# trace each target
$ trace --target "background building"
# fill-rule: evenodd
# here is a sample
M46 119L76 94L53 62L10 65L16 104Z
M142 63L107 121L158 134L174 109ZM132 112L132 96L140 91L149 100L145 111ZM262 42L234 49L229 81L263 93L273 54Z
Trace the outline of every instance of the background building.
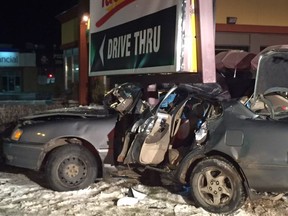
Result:
M64 73L64 85L65 91L70 92L71 99L78 99L79 77L79 47L80 39L79 41L80 31L80 23L83 15L89 12L89 0L81 0L80 3L58 15L56 18L61 22L61 48L63 51ZM88 38L88 31L87 36Z
M284 44L288 44L288 16L287 11L288 5L288 1L284 0L276 0L272 2L268 0L243 0L239 1L235 0L216 0L216 49L217 51L229 49L241 49L255 53L257 53L266 47L271 45Z
M31 50L31 44L24 49L16 49L11 45L1 45L0 48L0 100L25 100L23 99L32 100L36 99L45 100L59 96L64 90L62 82L64 82L63 71L62 52L54 50L53 52L47 52L45 49L35 45Z

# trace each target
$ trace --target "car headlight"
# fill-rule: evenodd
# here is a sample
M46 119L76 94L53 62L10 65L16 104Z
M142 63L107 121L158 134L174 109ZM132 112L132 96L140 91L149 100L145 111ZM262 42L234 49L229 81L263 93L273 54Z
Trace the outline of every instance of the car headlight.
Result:
M17 141L18 141L23 133L23 130L18 128L19 129L14 130L11 136L11 139Z

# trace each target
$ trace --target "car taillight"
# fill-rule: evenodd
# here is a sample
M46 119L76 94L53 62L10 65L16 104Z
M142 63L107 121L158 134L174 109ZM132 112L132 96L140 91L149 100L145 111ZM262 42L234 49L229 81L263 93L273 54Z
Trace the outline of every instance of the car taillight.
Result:
M18 128L19 129L14 130L11 136L11 139L17 141L18 141L23 133L23 130L22 130Z

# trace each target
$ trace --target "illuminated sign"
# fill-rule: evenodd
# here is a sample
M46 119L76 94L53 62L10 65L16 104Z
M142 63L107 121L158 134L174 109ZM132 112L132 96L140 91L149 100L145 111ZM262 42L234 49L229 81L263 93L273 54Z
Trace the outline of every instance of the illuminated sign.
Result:
M102 0L102 8L106 10L107 12L96 22L96 26L99 27L101 26L107 21L116 13L123 8L129 4L135 1L136 0Z
M162 73L160 72L195 72L195 67L197 60L195 56L196 45L193 41L195 38L191 22L194 22L191 18L194 13L193 4L194 0L164 0L90 0L90 58L89 64L91 76L100 75L129 74Z
M0 67L12 67L19 66L19 53L17 52L0 52Z

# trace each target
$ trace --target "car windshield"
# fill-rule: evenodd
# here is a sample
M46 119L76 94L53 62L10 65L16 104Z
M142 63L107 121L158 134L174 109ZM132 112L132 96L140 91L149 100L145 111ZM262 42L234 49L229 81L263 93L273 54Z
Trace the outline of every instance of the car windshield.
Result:
M173 108L177 106L185 100L188 96L188 92L180 89L179 88L175 88L171 90L173 91L169 91L161 101L158 107L158 111L163 112L170 113L173 109Z

